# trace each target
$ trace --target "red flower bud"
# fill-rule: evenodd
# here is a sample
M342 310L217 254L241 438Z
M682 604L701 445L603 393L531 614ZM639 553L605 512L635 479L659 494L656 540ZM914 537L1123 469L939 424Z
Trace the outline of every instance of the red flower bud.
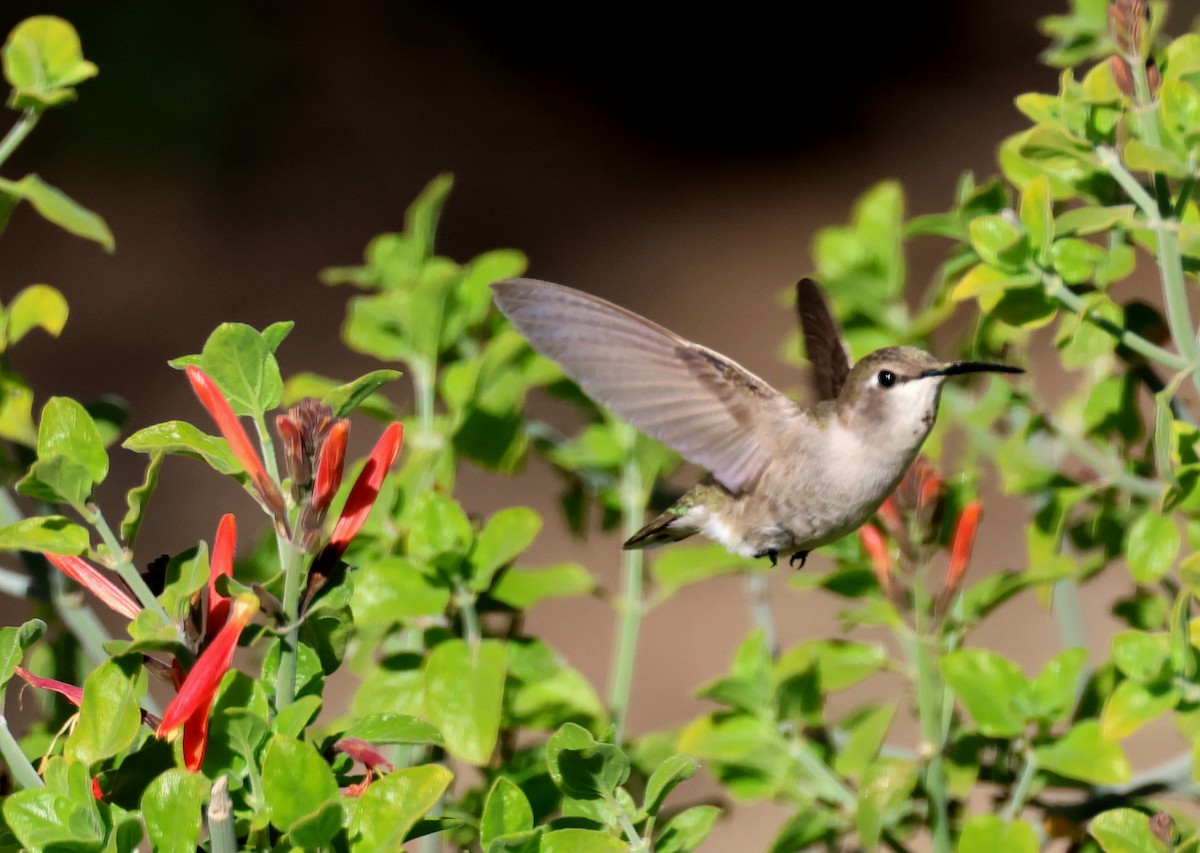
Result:
M343 419L334 423L324 441L319 456L315 482L311 500L311 507L323 517L341 484L347 440L351 422Z
M103 793L97 777L92 777L91 782L91 788L92 794L95 800L99 801L103 801Z
M387 428L376 444L367 462L352 488L329 540L321 556L325 559L335 559L341 556L361 528L376 500L386 474L394 462L401 446L403 430L402 424L395 422Z
M283 498L276 485L269 477L258 453L253 446L246 432L223 393L213 380L198 367L192 365L185 368L188 378L196 395L213 420L235 456L242 465L267 508L277 518L284 518L285 510Z
M973 545L980 521L982 510L981 501L975 500L966 505L957 519L951 545L949 565L944 596L947 600L956 593L961 583L963 575L969 563Z
M229 598L220 594L216 588L216 579L222 575L232 578L233 570L233 559L236 548L237 527L235 517L231 514L226 514L220 520L214 541L211 557L208 584L208 602L205 632L206 637L212 637L225 624L229 609Z
M132 620L141 612L142 607L124 591L88 562L79 557L52 554L46 553L45 557L63 573L79 583L93 593L112 609Z
M356 738L342 738L334 743L334 748L369 768L381 768L388 772L394 771L394 766L372 743Z
M864 524L859 531L860 539L869 557L871 558L876 576L880 585L885 591L889 591L891 586L891 577L892 557L882 533L878 528L871 524Z

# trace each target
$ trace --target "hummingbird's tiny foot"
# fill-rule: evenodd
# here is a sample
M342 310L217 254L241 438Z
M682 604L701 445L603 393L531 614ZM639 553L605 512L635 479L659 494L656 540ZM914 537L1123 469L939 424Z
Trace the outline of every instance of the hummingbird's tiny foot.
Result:
M766 557L770 559L771 565L773 567L777 566L778 551L774 549L766 549L755 554L754 557L759 558Z
M809 551L806 550L793 553L789 559L789 566L794 567L797 560L799 560L799 566L795 568L799 570L804 568Z

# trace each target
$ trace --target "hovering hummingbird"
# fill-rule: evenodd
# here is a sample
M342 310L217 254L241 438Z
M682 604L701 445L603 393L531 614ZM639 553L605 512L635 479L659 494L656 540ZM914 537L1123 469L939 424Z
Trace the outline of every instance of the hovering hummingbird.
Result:
M510 279L492 284L496 304L538 351L557 362L591 397L645 433L661 441L712 474L624 543L625 550L652 547L700 534L743 556L804 562L810 551L852 532L868 520L904 476L934 424L943 383L950 376L979 372L1022 373L1020 367L980 362L944 362L913 346L877 349L851 367L836 324L817 285L807 278L797 284L797 305L819 401L803 407L733 361L609 301L560 285L528 279Z

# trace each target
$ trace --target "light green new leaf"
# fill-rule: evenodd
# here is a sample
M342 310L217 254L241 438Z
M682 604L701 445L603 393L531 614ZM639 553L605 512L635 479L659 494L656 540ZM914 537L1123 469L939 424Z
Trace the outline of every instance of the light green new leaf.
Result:
M652 773L647 783L643 803L643 811L649 815L656 815L661 809L666 798L677 785L693 776L700 768L699 762L690 755L672 755L660 764Z
M721 816L722 811L719 807L711 805L700 805L686 809L670 819L654 847L655 853L687 853L697 848L707 837Z
M1173 517L1150 510L1137 519L1129 529L1126 550L1126 558L1131 575L1137 583L1148 584L1160 580L1169 570L1181 547L1181 537Z
M486 849L494 838L514 833L526 832L534 828L534 819L532 809L526 796L517 784L505 777L498 777L486 797L480 819L479 832L481 845Z
M1102 813L1093 818L1088 827L1089 832L1097 842L1105 853L1167 853L1171 848L1154 837L1149 826L1150 817L1143 812L1130 808L1117 808Z
M969 226L970 239L972 247L980 258L990 266L1005 269L1017 269L1028 254L1028 247L1019 228L1006 218L1000 215L986 215L972 220Z
M1044 176L1039 176L1025 186L1021 195L1019 218L1032 249L1036 254L1040 264L1045 265L1049 255L1049 250L1054 240L1054 222L1049 180Z
M720 545L679 546L663 552L652 562L651 573L658 587L659 596L664 598L684 587L717 576L746 570L754 566L753 561L732 554Z
M388 853L399 850L409 831L438 801L448 786L453 776L452 772L439 765L424 765L396 771L372 783L358 800L348 828L352 853Z
M331 407L336 418L345 418L384 385L399 378L402 374L397 370L381 369L366 374L350 382L335 387L324 395L322 402Z
M626 841L598 830L567 828L548 832L542 837L539 853L627 853L629 846Z
M505 644L494 640L483 640L474 650L466 641L454 639L443 642L433 649L426 662L424 673L424 696L425 716L443 735L447 751L456 757L478 766L486 764L494 750L499 732L506 667Z
M437 615L446 611L452 591L437 584L434 578L425 574L409 559L402 557L387 557L356 569L351 605L355 625L362 627L391 625L412 617Z
M1 51L4 74L14 91L9 103L16 109L32 108L38 111L75 99L74 86L96 75L98 70L95 64L84 59L78 34L70 23L58 17L45 15L26 18L11 31Z
M0 551L21 550L75 556L83 555L90 547L88 530L62 516L41 516L24 519L7 526L0 528Z
M964 827L957 847L958 853L1037 853L1039 848L1037 834L1031 826L1021 821L1005 821L994 815L977 815L968 820Z
M165 454L161 451L152 451L150 456L142 482L127 492L127 511L121 522L120 529L121 540L130 548L134 546L143 521L147 505L157 486L158 477Z
M1180 699L1180 692L1169 683L1142 684L1134 681L1122 681L1106 700L1100 717L1101 733L1106 740L1120 740L1130 736L1140 728L1174 707Z
M1064 651L1048 662L1042 672L1031 682L1030 696L1034 712L1040 719L1055 722L1066 719L1074 704L1088 655L1087 650L1082 648L1072 648Z
M154 779L146 789L141 801L142 814L153 849L162 853L194 853L199 842L202 822L202 808L208 796L210 785L202 774L172 767Z
M115 251L115 241L111 232L101 217L80 205L60 190L45 182L37 174L30 174L15 182L0 178L0 191L28 201L43 218L71 233L98 243L108 252Z
M86 680L78 721L65 744L64 753L67 757L81 762L89 767L98 761L118 754L132 744L141 725L141 701L145 694L147 683L140 655L128 655L109 660L99 666Z
M17 791L4 798L3 805L4 820L26 850L43 850L62 843L62 850L101 850L106 834L106 828L91 790L91 778L87 767L79 762L69 762L60 756L48 761L45 778L47 783L45 788L33 788Z
M200 357L200 367L223 391L235 413L240 416L261 417L264 412L279 405L283 394L283 381L271 344L264 335L248 325L239 323L223 323L216 328L206 341Z
M897 703L891 702L871 709L864 714L849 727L850 738L837 753L834 759L833 768L841 776L854 779L861 778L870 764L877 758L897 708Z
M579 800L606 800L614 796L617 788L625 782L630 772L630 761L618 746L598 741L585 729L575 723L567 723L551 736L546 745L546 761L552 780L566 796Z
M425 491L417 496L412 507L409 523L408 552L413 559L420 561L431 561L443 554L465 555L470 550L474 537L474 532L470 521L460 505L451 497L435 491Z
M331 767L311 743L276 733L266 745L262 760L262 784L269 808L271 824L282 831L287 831L300 820L316 813L326 804L339 796L339 789Z
M1036 757L1040 767L1067 777L1097 784L1109 785L1127 782L1132 773L1128 760L1118 744L1103 738L1098 720L1087 720L1076 724L1066 735L1054 743L1036 748Z
M58 337L65 325L70 310L65 298L56 288L43 284L35 284L22 289L7 307L5 337L8 346L14 345L32 329L40 327L53 337Z

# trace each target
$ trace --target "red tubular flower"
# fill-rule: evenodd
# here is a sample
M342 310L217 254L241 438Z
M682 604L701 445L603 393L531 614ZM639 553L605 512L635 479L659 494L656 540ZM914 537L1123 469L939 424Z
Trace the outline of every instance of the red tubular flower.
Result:
M385 477L399 452L403 433L402 424L395 422L386 429L376 444L367 462L351 490L322 556L329 558L340 557L361 528L377 497Z
M229 670L240 634L257 611L260 604L254 595L246 593L233 600L228 620L198 659L184 680L176 697L168 706L155 734L163 739L194 716L206 717L222 677ZM203 742L199 748L200 761L203 756Z
M92 794L95 800L99 801L103 801L103 793L97 777L92 777L91 782L91 788Z
M220 594L216 588L216 581L219 576L233 577L233 559L236 548L237 528L235 516L226 513L220 520L214 541L211 557L208 584L208 596L207 615L205 631L206 637L212 637L225 623L229 609L229 598Z
M334 422L323 443L317 463L316 477L311 498L311 505L316 513L323 516L341 483L350 422L344 419Z
M943 488L943 480L932 466L926 466L922 468L918 483L917 504L919 512L924 512L935 504Z
M52 554L46 553L45 557L62 572L88 589L112 609L132 620L141 612L142 607L124 591L88 562L79 557Z
M882 533L877 527L871 524L864 524L859 531L859 535L865 550L872 561L876 576L882 588L886 591L890 591L891 581L890 575L892 564L892 557Z
M19 665L14 668L14 673L32 686L53 691L62 696L78 708L81 704L83 695L83 689L74 685L52 679L36 676Z
M354 760L369 768L381 768L386 772L390 772L395 769L393 764L371 743L357 738L342 738L334 743L334 749L347 755Z
M970 559L974 540L979 526L982 510L981 501L975 500L966 505L957 519L951 545L949 565L944 595L948 598L957 592Z
M903 523L900 516L895 497L893 494L885 499L876 512L887 528L894 535L898 535L903 528Z
M187 376L197 397L210 415L235 456L241 463L267 507L277 517L282 517L285 510L282 495L267 473L259 455L253 446L245 430L224 395L214 381L198 367L191 365L186 368Z

